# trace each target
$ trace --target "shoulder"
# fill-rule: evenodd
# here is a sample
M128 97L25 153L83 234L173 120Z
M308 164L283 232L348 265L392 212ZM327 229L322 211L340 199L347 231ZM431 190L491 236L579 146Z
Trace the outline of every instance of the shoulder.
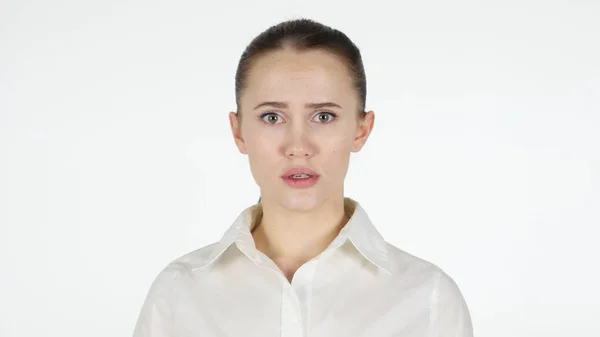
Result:
M217 250L218 243L213 243L187 253L174 259L167 267L170 266L191 271L197 270L202 268L209 264L214 257L215 248Z
M441 268L431 262L407 252L391 244L386 242L386 246L389 260L390 272L395 275L419 277L421 279L432 279L439 277L440 274L444 273Z
M394 276L394 280L400 280L403 289L410 288L425 296L422 300L427 303L430 314L430 323L429 327L431 336L449 336L472 337L472 324L469 309L462 293L454 279L441 268L433 263L410 254L388 243L388 250L391 272Z
M190 297L188 293L197 279L196 269L204 267L213 254L216 242L179 257L173 260L160 270L152 282L145 299L135 327L134 336L147 336L154 332L162 331L167 336L171 325L175 308L180 307L185 299Z
M431 299L436 302L441 298L454 298L458 300L462 300L462 296L457 284L451 276L439 266L429 261L411 254L387 242L388 257L390 262L390 272L399 279L418 285L426 287L431 291Z
M175 277L193 273L203 268L209 264L214 257L215 250L217 247L218 243L212 243L210 244L175 258L164 267L158 276L165 275Z
M151 286L151 293L161 293L168 290L172 290L174 285L196 277L197 272L209 264L213 256L217 243L210 244L180 256L172 260L159 270Z

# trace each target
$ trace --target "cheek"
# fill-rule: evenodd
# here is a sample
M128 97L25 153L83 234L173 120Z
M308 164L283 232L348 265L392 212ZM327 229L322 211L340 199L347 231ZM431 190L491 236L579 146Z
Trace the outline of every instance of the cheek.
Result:
M255 133L252 136L245 139L247 148L248 158L252 169L256 175L263 175L269 172L269 168L278 162L278 151L277 146L278 142L273 137L269 137L265 134Z
M350 127L345 125L337 129L327 130L328 134L322 135L321 139L322 141L322 151L332 155L339 156L349 155L353 147L354 133Z
M352 147L352 139L349 139L346 137L343 138L331 139L327 144L323 144L322 150L323 160L325 160L325 164L330 172L338 172L347 170L350 155Z
M270 147L272 146L273 137L266 132L258 125L253 121L248 121L244 126L242 130L242 135L244 139L247 149L249 157L261 157L270 151Z

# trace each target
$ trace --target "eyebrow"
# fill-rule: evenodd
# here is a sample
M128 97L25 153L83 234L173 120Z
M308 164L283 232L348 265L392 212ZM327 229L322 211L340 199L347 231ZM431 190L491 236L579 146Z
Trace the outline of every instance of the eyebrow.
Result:
M341 108L341 106L335 103L331 102L323 102L319 103L308 103L304 106L307 108L313 109L328 108ZM280 109L284 109L289 107L289 106L286 102L270 101L260 103L253 109L255 110L261 107L268 106Z

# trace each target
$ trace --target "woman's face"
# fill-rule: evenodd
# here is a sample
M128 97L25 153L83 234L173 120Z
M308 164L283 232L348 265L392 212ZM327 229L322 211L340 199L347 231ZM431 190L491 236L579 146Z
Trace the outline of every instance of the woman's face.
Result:
M252 174L261 191L263 202L277 202L288 209L298 211L309 211L335 198L342 198L344 194L343 186L349 163L350 153L359 151L365 143L373 127L374 113L369 111L363 120L359 118L359 99L347 66L336 55L320 50L298 51L282 49L255 59L247 75L247 85L240 98L240 118L234 113L229 113L233 135L240 152L248 155ZM309 180L292 180L286 176L289 169L312 170Z

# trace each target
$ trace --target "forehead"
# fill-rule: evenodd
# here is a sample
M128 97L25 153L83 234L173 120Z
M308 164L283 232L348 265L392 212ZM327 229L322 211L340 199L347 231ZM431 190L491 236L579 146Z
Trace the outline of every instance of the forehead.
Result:
M324 50L315 50L299 51L288 49L282 49L261 56L254 60L247 74L247 85L241 98L249 103L266 100L306 103L308 101L333 101L347 105L356 103L357 97L350 72L344 61L338 56Z

